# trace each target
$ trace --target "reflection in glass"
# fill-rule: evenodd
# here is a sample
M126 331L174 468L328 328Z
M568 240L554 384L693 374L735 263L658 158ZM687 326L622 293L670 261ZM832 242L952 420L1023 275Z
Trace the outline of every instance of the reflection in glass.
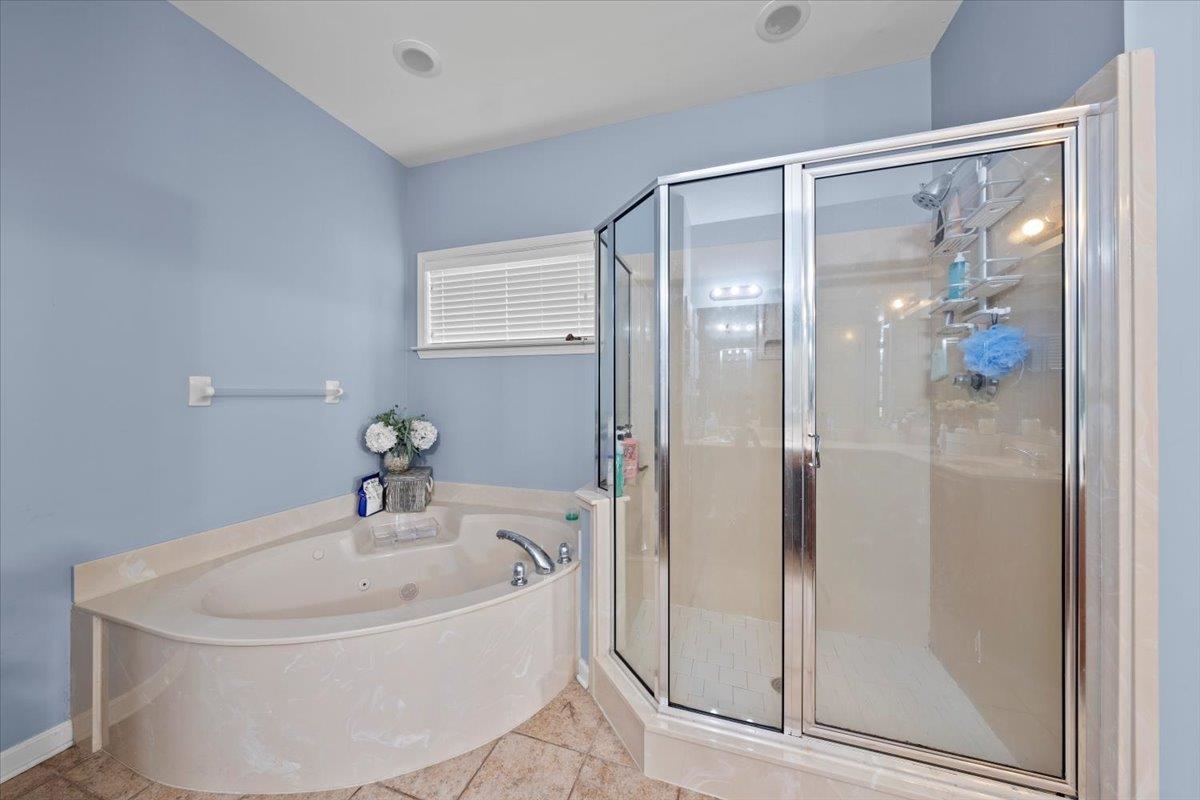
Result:
M782 171L775 169L672 186L670 194L669 384L670 408L670 701L675 704L780 729L782 714L782 356Z
M816 180L815 346L816 428L821 435L821 468L816 471L815 518L816 723L1062 777L1063 773L1063 247L1063 181L1061 146L1053 145ZM987 362L964 362L964 349L980 345L997 324L1008 326L1024 359L994 348ZM923 183L929 196L912 196Z
M652 194L629 210L614 223L613 307L615 311L613 356L615 437L605 468L607 482L614 497L615 571L615 650L652 692L658 675L658 635L656 589L658 566L658 501L654 471L655 405L657 333L655 322L655 202Z

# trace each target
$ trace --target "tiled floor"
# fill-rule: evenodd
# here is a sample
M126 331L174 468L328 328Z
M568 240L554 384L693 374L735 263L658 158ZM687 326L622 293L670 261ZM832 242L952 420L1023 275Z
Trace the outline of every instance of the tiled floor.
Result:
M817 631L816 719L842 728L872 732L899 741L917 743L1002 763L1015 763L1012 755L939 660L928 648L842 632Z
M327 792L282 796L296 800L529 800L712 800L704 795L643 777L592 699L573 679L566 689L537 714L514 731L471 752L421 770L367 786ZM0 785L0 800L226 800L234 796L194 793L151 783L105 754L92 755L72 748ZM262 796L247 796L242 800L261 800Z

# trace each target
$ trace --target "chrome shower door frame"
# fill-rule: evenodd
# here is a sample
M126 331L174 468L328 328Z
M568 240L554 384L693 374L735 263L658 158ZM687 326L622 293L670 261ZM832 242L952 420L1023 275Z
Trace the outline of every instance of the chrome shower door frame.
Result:
M657 343L654 430L658 520L656 590L658 633L655 680L648 684L616 649L616 614L608 632L617 667L630 677L637 691L665 717L702 721L714 729L738 734L751 733L767 741L811 737L1020 786L1076 796L1085 743L1083 651L1085 582L1081 563L1085 530L1079 511L1085 487L1083 455L1085 344L1090 336L1079 313L1088 274L1084 264L1087 195L1084 147L1100 105L1081 105L998 120L701 169L659 177L632 196L594 228L598 236L607 227L610 234L608 267L615 258L615 222L651 195L655 201L655 339ZM1062 143L1064 160L1064 391L1065 408L1063 500L1064 758L1065 776L1061 779L819 725L815 719L815 610L812 600L816 569L810 499L814 491L815 325L812 287L815 264L815 179L819 177L979 154L1006 148ZM783 734L669 704L669 655L669 346L670 186L760 170L783 166L784 520L783 529L784 635ZM604 534L613 557L612 574L597 579L609 581L616 604L615 507L610 530ZM613 486L604 493L615 502Z
M1061 109L1060 118L1022 130L1008 120L947 130L940 141L934 132L916 145L905 145L899 140L870 143L858 149L842 148L833 155L799 160L785 166L785 277L784 340L792 355L785 360L785 644L784 728L786 733L823 739L1037 789L1075 796L1083 725L1082 680L1077 667L1082 646L1083 618L1083 574L1079 566L1082 530L1078 512L1083 489L1081 466L1082 384L1079 373L1084 339L1079 315L1085 218L1083 175L1077 166L1084 162L1083 143L1087 109ZM1055 144L1062 146L1064 207L1063 259L1064 409L1062 624L1063 632L1063 777L1051 776L821 724L816 721L815 517L817 450L815 364L815 187L820 178L985 154L999 150Z

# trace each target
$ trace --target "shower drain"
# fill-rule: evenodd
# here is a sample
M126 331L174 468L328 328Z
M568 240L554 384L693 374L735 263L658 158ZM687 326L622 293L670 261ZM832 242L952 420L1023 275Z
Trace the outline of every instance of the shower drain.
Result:
M419 590L418 584L409 582L402 586L399 591L401 599L405 601L410 601L417 597Z

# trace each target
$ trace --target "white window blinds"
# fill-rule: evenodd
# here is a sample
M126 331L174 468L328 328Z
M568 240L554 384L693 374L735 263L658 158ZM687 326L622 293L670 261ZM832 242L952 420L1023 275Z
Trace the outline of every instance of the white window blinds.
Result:
M463 253L466 247L441 260L433 253L423 265L424 347L512 344L547 344L584 339L591 342L595 332L594 257L592 240L576 240L563 245L561 237L548 237L553 243L507 248L503 244L481 246L479 254Z

